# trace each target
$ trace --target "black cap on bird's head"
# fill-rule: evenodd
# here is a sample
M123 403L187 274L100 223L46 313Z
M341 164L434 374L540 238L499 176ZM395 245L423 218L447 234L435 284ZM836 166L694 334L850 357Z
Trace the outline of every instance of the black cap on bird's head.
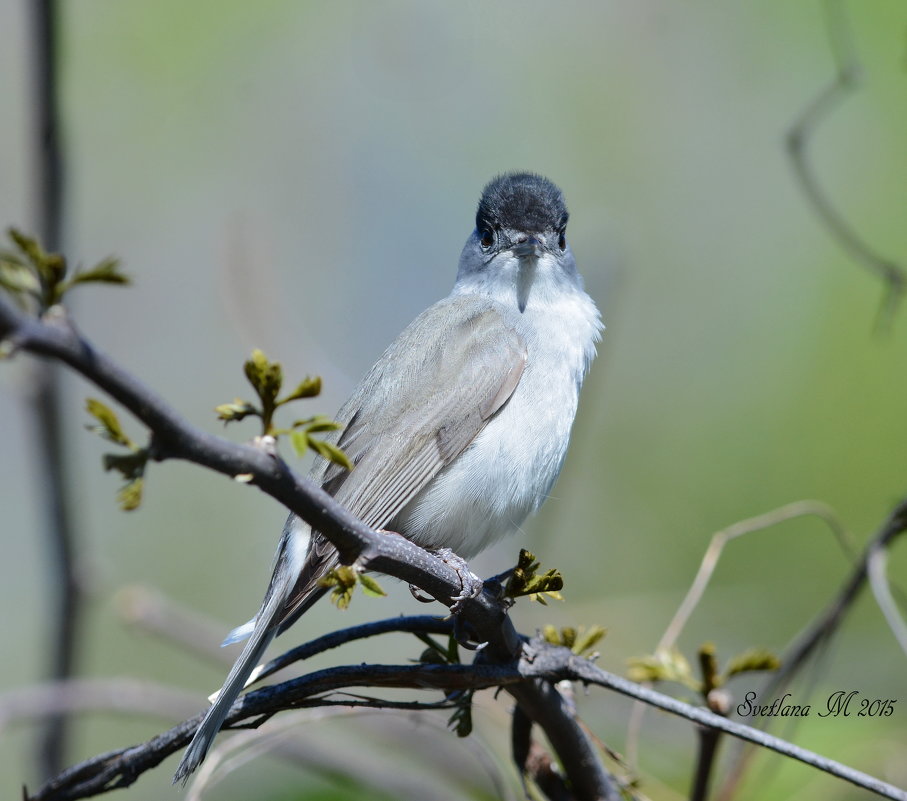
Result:
M521 172L503 174L491 180L483 190L476 214L476 226L467 241L461 254L457 282L457 292L478 291L483 293L510 292L516 281L518 302L521 313L526 307L530 289L537 284L555 287L559 290L566 286L581 290L582 284L571 249L566 240L568 213L562 192L553 182L537 174Z
M476 229L498 231L502 229L535 233L552 232L562 232L566 226L569 216L561 190L548 179L534 173L507 173L492 179L483 190L476 214Z

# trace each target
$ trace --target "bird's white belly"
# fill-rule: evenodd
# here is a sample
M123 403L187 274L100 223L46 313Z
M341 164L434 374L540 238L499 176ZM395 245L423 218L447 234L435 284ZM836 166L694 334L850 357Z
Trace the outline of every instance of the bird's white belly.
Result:
M400 513L390 527L425 548L447 547L467 559L518 528L529 514L539 508L555 483L564 460L577 405L579 388L592 351L594 331L587 325L571 325L572 301L563 317L546 308L533 312L527 309L526 329L536 334L527 338L527 366L513 395L464 452L438 474ZM589 318L585 310L575 309L578 324ZM559 319L559 326L551 325L551 319ZM542 372L535 365L546 365Z

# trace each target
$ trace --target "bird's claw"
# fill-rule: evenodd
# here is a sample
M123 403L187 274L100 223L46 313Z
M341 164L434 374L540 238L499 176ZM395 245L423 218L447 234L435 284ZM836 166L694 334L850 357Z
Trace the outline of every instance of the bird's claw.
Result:
M436 600L429 596L421 594L419 591L419 588L412 584L408 585L412 596L418 601L422 603L430 603Z
M448 548L443 548L435 551L435 555L454 569L457 574L461 584L460 592L452 598L453 603L450 607L451 614L456 615L461 611L466 601L476 597L483 591L484 581L470 571L467 562Z

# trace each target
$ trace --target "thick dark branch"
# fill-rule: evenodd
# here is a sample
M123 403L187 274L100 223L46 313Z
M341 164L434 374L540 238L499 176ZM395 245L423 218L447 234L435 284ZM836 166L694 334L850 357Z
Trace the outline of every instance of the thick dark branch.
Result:
M34 430L36 465L44 490L41 501L45 524L53 604L49 617L49 674L52 679L65 680L73 674L76 661L76 650L83 600L78 580L75 553L75 533L67 487L60 375L58 365L48 364L35 369L29 413ZM63 223L63 181L64 175L58 100L58 48L57 5L55 0L37 0L29 5L31 14L33 117L35 218L40 237L50 251L60 249ZM49 719L38 743L38 764L44 776L53 776L64 764L68 728L66 716L60 715Z
M515 666L412 665L404 666L372 665L356 665L331 668L249 693L237 700L226 720L226 727L256 727L278 711L325 705L324 694L355 686L449 691L507 685L522 680ZM203 715L199 714L141 745L108 752L76 765L42 787L30 797L31 801L70 801L129 786L142 774L188 744Z
M707 727L697 727L698 751L692 789L690 793L690 801L706 801L709 797L709 789L718 751L718 747L721 739L721 733L714 729Z
M907 801L907 793L879 780L753 728L680 701L610 673L566 649L534 641L518 664L500 665L359 665L331 668L246 694L235 702L225 724L233 728L256 727L282 709L358 703L335 696L347 687L430 689L446 693L457 690L504 687L518 702L524 716L542 727L562 763L575 799L610 799L619 797L596 757L594 744L577 724L569 701L553 687L557 681L568 680L606 687L686 719L776 751L888 798ZM142 774L188 743L201 717L197 715L141 745L102 754L68 770L30 796L32 801L67 801L130 785ZM525 762L527 729L523 725L519 757ZM382 700L368 699L367 706L382 706ZM395 701L385 705L400 707Z
M582 727L576 724L575 713L555 685L546 680L524 681L507 687L507 691L515 699L522 710L533 722L541 727L557 752L576 798L591 798L606 801L620 801L621 796L612 778L604 768L595 744Z
M0 296L0 341L6 340L16 349L63 361L112 396L151 430L154 456L159 460L174 458L189 461L231 477L251 476L248 482L260 488L315 527L336 546L346 562L362 559L371 569L391 575L419 587L449 606L462 588L456 570L404 538L372 531L317 485L296 475L281 458L253 445L238 444L210 434L188 423L157 395L78 335L62 308L56 306L47 321L37 320L16 309L4 298ZM500 656L512 658L518 649L518 639L502 607L486 593L465 604L461 617L471 627L475 636Z

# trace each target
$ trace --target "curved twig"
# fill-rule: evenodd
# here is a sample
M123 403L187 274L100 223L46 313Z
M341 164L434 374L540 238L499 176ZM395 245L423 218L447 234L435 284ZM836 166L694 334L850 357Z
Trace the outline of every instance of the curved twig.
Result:
M841 0L826 0L826 20L829 41L835 64L835 75L811 102L806 105L790 127L786 137L787 152L796 178L810 205L841 248L858 264L881 279L886 287L878 319L879 326L884 327L890 322L907 288L907 276L902 266L880 255L860 236L823 191L807 156L808 143L814 132L834 107L840 104L859 83L861 70Z
M887 576L887 550L881 546L869 552L867 560L867 573L870 584L878 605L896 640L907 656L907 625L900 613L892 593Z
M351 642L386 633L415 633L449 635L454 631L454 619L424 615L392 618L371 622L329 633L292 649L256 669L249 680L250 684L259 681L296 662L303 661L323 652Z
M671 649L702 598L727 544L738 537L761 531L800 517L814 516L825 522L849 557L854 547L850 536L832 508L822 502L813 500L799 500L753 517L738 521L717 532L713 535L700 563L699 568L683 600L656 646L656 652ZM637 702L632 708L628 725L627 744L627 760L632 765L636 765L638 745L645 707Z
M782 656L780 669L773 673L759 693L760 697L774 697L793 680L794 676L823 643L827 642L838 628L845 614L849 611L866 582L870 559L878 550L887 548L895 538L907 530L907 498L891 512L883 525L866 547L836 596L818 616L804 630ZM743 750L738 748L718 797L722 799L730 798L745 769L747 757Z

